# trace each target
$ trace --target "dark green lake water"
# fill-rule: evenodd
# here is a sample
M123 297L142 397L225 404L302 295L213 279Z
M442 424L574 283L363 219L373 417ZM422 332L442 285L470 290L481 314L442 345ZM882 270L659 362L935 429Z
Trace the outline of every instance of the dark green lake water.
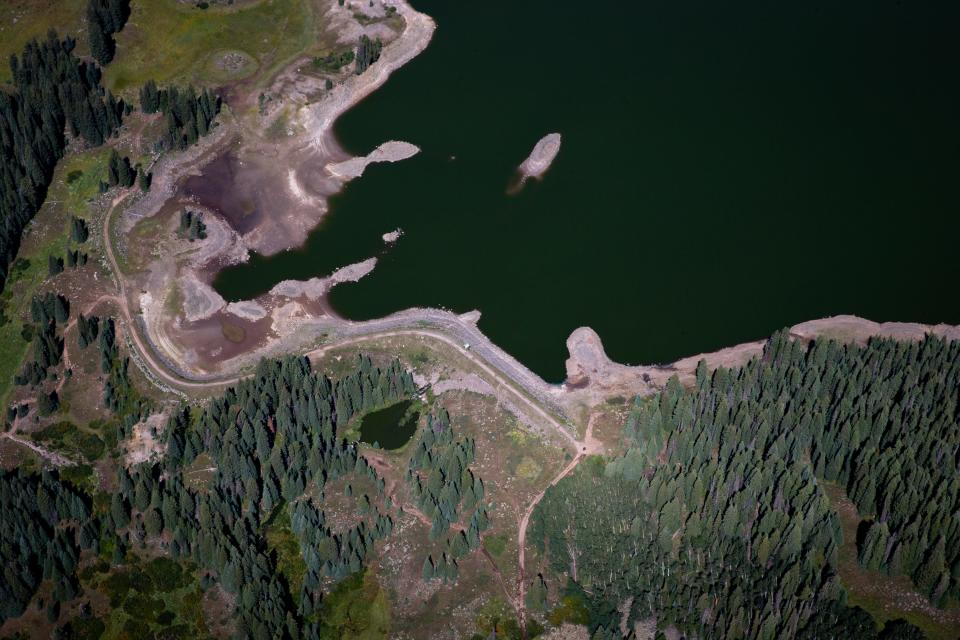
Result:
M372 412L362 418L360 426L360 440L370 444L377 443L381 447L387 450L393 450L402 447L415 433L420 413L415 412L408 414L413 401L404 401Z
M666 0L595 5L549 0L469 2L415 0L415 6L436 18L439 27L428 50L337 123L336 135L351 153L364 154L388 139L408 140L424 150L404 163L373 166L332 201L330 213L303 249L223 271L215 285L229 300L254 296L283 279L322 275L343 264L380 254L377 270L359 283L336 287L330 301L345 317L364 320L416 305L482 311L481 327L493 340L550 381L562 380L566 336L579 325L596 328L612 358L629 364L662 362L768 335L782 326L831 314L852 313L875 319L960 323L960 251L960 92L956 61L960 59L960 2L863 0L840 2ZM513 198L505 193L515 169L540 137L555 130L563 135L562 151L542 183L533 182ZM394 248L384 249L380 235L399 226L406 232Z

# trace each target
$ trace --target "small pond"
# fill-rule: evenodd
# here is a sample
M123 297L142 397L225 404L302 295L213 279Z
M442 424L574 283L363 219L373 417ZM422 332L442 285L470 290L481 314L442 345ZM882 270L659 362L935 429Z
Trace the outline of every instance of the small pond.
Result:
M360 441L372 444L377 443L382 449L393 450L402 447L412 436L415 432L419 418L419 412L411 409L413 400L406 400L372 412L363 417L359 426L360 436Z

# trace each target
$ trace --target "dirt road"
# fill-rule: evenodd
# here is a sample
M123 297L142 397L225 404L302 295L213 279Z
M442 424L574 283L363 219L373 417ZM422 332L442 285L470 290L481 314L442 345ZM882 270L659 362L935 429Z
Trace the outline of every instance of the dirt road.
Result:
M36 453L56 466L61 467L68 467L76 464L73 460L43 447L29 440L20 437L11 432L0 434L0 437L3 437L32 450Z
M593 414L590 418L583 440L575 441L577 452L573 459L550 483L544 490L538 493L527 507L518 525L518 565L519 569L517 586L518 616L521 629L525 634L525 600L526 586L525 563L526 532L533 512L544 496L547 489L555 485L572 472L580 462L588 456L602 452L602 444L592 436L593 424L597 414Z

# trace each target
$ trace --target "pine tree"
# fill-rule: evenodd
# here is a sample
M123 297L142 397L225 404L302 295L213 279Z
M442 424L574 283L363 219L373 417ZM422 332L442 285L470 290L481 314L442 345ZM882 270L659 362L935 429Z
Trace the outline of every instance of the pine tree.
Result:
M431 556L427 556L424 561L422 567L422 576L423 580L427 581L432 580L435 576L436 578L435 567Z
M932 595L939 584L941 576L946 571L945 548L945 537L941 534L923 562L913 576L916 584L922 592Z
M70 312L70 308L69 301L61 295L56 295L53 299L53 315L57 323L66 323L69 318Z
M59 409L59 398L56 391L53 391L48 394L44 393L39 394L37 399L38 413L42 416L48 416L50 415Z
M885 522L875 523L868 529L867 534L860 549L860 555L859 559L861 564L870 569L875 570L879 569L884 560L884 556L889 538L889 530L886 523Z
M141 110L147 114L152 114L157 112L160 108L160 93L155 82L149 79L140 90L140 94Z
M89 236L89 230L88 226L84 220L71 215L71 237L74 242L81 243L86 242Z
M541 574L538 574L533 580L526 594L525 603L527 607L535 611L542 611L546 608L547 600L547 591L545 582Z
M48 255L48 275L51 277L58 275L64 271L64 262L62 258L52 255Z

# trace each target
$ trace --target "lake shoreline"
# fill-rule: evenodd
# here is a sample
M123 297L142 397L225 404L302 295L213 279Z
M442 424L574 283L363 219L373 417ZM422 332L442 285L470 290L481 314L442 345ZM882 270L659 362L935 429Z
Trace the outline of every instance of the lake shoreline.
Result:
M412 145L390 141L365 157L351 158L340 146L332 132L336 119L385 83L392 73L427 49L436 27L431 17L414 10L405 0L387 2L403 20L403 29L383 37L386 42L378 60L361 74L347 73L331 88L324 89L322 79L299 72L310 60L302 56L269 81L280 96L257 114L238 115L246 101L240 96L236 112L226 109L214 133L190 151L163 156L155 166L154 189L124 211L118 227L126 238L140 220L156 216L163 226L172 210L187 206L205 216L208 236L201 245L174 243L167 249L174 261L152 261L146 281L127 288L140 294L124 303L140 312L137 322L154 356L182 379L200 379L224 370L223 362L286 352L291 339L295 340L312 321L340 321L326 302L326 293L338 283L356 281L374 269L376 256L335 269L328 277L283 281L253 299L227 300L212 286L216 275L225 267L249 261L251 252L267 256L301 246L326 215L328 198L337 193L370 162L403 160L419 150ZM218 201L217 190L228 194L238 187L211 183L207 193L192 193L190 182L203 185L216 162L222 175L232 176L237 169L247 171L257 163L272 173L251 174L283 187L278 201L276 192L267 206L284 211L278 217L269 208L238 219L227 200ZM344 46L357 37L349 21L349 11L332 2L324 18ZM209 339L218 327L226 327L241 340L226 341ZM295 97L309 84L320 98L303 102ZM389 229L384 229L385 246L397 241ZM279 123L285 123L285 136L274 138ZM283 208L284 198L299 206ZM243 187L240 173L232 177Z
M228 221L219 219L208 226L213 237L221 240L216 251L202 252L203 264L191 257L173 283L182 286L190 303L186 317L209 334L221 324L240 328L248 338L244 343L202 354L193 335L184 331L178 311L169 311L163 288L140 298L142 327L151 348L173 375L166 379L193 389L232 383L249 373L259 359L295 353L313 354L334 346L403 333L439 336L463 352L484 361L556 415L572 417L576 406L593 406L610 397L652 394L674 374L687 381L702 357L711 366L737 367L761 353L766 340L749 342L713 352L680 359L669 365L621 365L608 358L598 335L586 326L573 332L567 340L569 355L564 383L549 383L492 341L478 328L479 312L458 315L444 310L410 308L369 321L355 322L336 314L327 300L328 289L337 281L352 281L370 272L374 263L367 261L350 266L342 278L285 281L278 289L249 300L228 303L209 285L214 274L232 261L243 261L248 245ZM356 166L338 176L328 168L332 160L350 161L332 131L337 119L386 82L390 75L428 47L437 25L402 0L395 3L407 27L385 47L381 59L362 75L348 77L321 101L298 107L297 122L308 135L296 139L308 145L329 179L341 187L357 173ZM871 335L889 335L913 340L929 331L958 340L960 328L909 323L875 323L848 315L797 324L790 332L798 338L836 334L860 341ZM290 188L305 198L312 196L297 181L297 176L289 173ZM213 147L226 145L233 137L224 135ZM392 233L383 234L386 245L396 240ZM237 129L236 119L224 128ZM176 160L164 160L176 170ZM271 125L269 117L260 124Z

